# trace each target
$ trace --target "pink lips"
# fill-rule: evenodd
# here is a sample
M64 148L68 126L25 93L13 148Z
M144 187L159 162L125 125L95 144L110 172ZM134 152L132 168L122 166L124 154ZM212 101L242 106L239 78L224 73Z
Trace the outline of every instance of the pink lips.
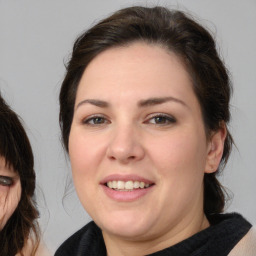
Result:
M153 182L149 180L136 175L121 175L116 174L108 176L101 181L100 184L105 194L110 198L116 201L123 202L129 202L137 200L149 193L154 187L154 183ZM113 180L117 181L120 180L125 182L128 181L138 181L143 182L147 184L150 184L151 186L146 188L140 189L134 189L130 191L120 191L112 189L106 186L106 183L110 181L115 181Z

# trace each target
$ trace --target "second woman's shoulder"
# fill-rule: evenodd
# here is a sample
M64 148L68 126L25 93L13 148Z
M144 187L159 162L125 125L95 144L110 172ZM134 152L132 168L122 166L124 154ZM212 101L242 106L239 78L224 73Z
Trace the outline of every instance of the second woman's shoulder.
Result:
M93 253L93 251L98 250L102 247L105 251L105 247L101 231L93 221L92 221L76 232L71 236L59 247L54 255L57 256L70 256L81 255L85 252L89 251Z
M29 238L25 244L21 252L18 253L14 256L21 256L23 255L28 256L26 255L35 256L50 256L52 255L43 241L40 241L38 245L36 242L32 239L34 238Z

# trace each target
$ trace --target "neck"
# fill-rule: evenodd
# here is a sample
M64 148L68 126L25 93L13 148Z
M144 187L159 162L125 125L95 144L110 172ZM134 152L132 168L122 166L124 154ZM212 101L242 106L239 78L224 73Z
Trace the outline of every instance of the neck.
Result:
M137 240L129 239L109 234L103 231L103 235L106 246L107 252L107 256L113 256L117 255L124 256L138 256L150 254L164 249L174 245L199 232L210 226L210 225L205 215L202 212L200 219L198 215L191 219L185 220L183 224L173 228L164 234L148 238Z

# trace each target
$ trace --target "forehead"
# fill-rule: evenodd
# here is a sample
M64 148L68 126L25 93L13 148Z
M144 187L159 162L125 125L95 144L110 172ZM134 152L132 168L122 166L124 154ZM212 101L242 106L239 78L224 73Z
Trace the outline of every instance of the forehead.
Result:
M139 89L145 93L159 93L160 90L170 90L170 88L175 88L177 94L182 94L186 89L193 93L192 84L189 73L186 70L180 58L174 53L169 51L160 45L153 44L149 44L142 42L137 42L126 46L116 47L108 49L96 56L88 65L84 72L78 87L77 97L79 98L79 93L85 94L89 97L95 94L106 97L106 89L110 92L115 89L119 90L120 95L124 91L126 92L135 91ZM145 97L149 96L153 95L145 95Z

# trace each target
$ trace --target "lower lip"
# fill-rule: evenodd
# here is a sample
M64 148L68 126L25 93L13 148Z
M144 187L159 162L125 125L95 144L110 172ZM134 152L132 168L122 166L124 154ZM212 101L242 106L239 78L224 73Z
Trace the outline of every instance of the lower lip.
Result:
M151 186L147 188L141 189L137 189L130 191L119 191L111 189L108 187L104 185L101 185L103 189L107 196L114 200L121 202L129 202L137 200L149 193L153 189L154 185Z

